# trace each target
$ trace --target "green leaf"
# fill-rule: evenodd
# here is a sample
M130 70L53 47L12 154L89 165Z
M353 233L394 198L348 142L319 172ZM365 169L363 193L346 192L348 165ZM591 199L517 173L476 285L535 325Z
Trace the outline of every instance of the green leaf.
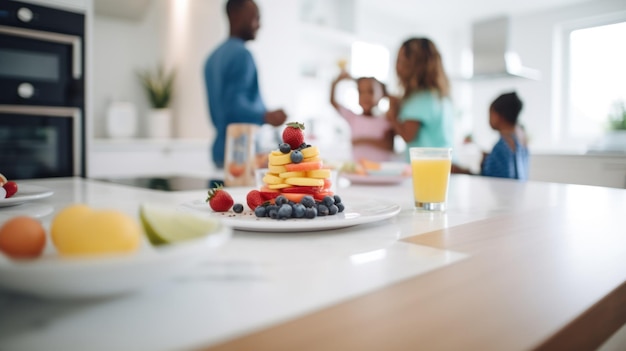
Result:
M148 98L151 106L154 108L164 108L168 107L173 96L174 83L175 79L175 71L173 71L166 73L162 65L159 65L155 71L146 70L138 73L140 80Z

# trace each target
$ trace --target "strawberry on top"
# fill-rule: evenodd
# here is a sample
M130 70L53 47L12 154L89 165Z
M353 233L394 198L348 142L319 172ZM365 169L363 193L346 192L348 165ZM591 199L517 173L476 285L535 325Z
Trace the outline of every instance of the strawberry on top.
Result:
M304 136L303 131L305 128L303 124L298 122L293 122L291 123L287 123L286 127L283 131L282 136L283 142L289 144L292 150L294 150L304 143Z

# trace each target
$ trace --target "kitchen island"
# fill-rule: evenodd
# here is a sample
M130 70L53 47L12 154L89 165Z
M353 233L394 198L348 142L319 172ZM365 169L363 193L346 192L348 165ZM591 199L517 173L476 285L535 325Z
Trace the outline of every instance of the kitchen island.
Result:
M414 211L410 180L394 186L351 186L338 189L347 207L365 198L396 202L402 210L392 219L335 230L294 233L268 233L236 231L228 244L194 268L169 280L129 295L97 300L48 301L8 291L0 291L0 350L399 350L416 349L439 350L475 350L594 349L626 323L626 190L598 187L508 180L452 175L448 210L444 213L426 213ZM21 211L39 216L46 226L59 209L76 201L103 208L115 208L136 216L140 202L164 202L177 204L204 199L207 190L163 192L76 178L24 181L55 190L53 197L0 210L0 223ZM232 188L236 201L244 202L247 189Z

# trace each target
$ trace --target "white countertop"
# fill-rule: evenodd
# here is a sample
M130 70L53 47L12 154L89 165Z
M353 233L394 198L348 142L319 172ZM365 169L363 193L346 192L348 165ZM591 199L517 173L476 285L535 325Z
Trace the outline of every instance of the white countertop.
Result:
M413 210L411 185L408 180L397 186L350 186L338 190L347 205L364 197L391 200L403 208L397 217L376 223L329 231L302 233L260 233L236 231L228 244L199 266L171 280L127 296L94 301L47 301L8 292L0 292L0 350L177 350L210 345L290 320L424 273L463 261L469 254L419 245L398 240L421 234L505 215L569 206L568 199L588 193L601 198L609 205L623 206L626 192L614 189L533 182L525 183L507 180L453 175L451 182L448 211L444 213L420 213ZM24 181L53 189L56 193L50 198L0 210L0 223L19 213L39 215L46 226L60 208L72 203L86 203L98 208L115 208L136 216L139 204L144 201L182 203L205 198L206 190L179 192L160 192L74 178ZM245 203L246 188L231 188L235 201Z

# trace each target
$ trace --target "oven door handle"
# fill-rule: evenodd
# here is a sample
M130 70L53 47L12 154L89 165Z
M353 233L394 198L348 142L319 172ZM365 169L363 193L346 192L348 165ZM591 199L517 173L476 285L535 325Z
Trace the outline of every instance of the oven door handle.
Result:
M0 25L0 34L3 34L22 37L32 39L57 43L67 44L72 46L72 56L73 54L72 70L73 78L79 80L82 76L82 42L80 37L78 36L56 33L47 32L36 30L12 27Z
M39 106L6 105L5 105L0 105L0 114L9 114L26 115L45 116L65 118L71 118L74 130L73 137L74 148L73 153L74 175L80 175L82 167L82 159L81 155L83 151L81 146L82 124L82 114L81 109L77 108L65 107Z

